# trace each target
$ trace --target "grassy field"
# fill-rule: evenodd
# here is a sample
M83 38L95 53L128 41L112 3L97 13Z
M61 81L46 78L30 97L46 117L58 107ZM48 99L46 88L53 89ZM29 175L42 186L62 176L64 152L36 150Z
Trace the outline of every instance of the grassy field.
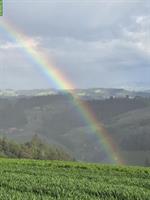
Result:
M47 161L16 160L6 159L0 159L0 199L7 200L36 200L34 199L43 200L41 199L49 200L53 199L70 200L139 200L150 200L150 168L126 167L120 167L110 166L91 164L73 163L69 162Z
M2 3L3 5L3 0L0 0L0 16L2 16L3 12L3 6Z

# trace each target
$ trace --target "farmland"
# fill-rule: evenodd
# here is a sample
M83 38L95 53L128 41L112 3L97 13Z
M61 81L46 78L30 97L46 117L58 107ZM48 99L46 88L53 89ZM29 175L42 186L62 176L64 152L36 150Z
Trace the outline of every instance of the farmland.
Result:
M2 3L3 5L3 0L0 0L0 16L2 16L3 12L3 6Z
M11 199L12 200L30 200L35 199L40 200L44 199L47 200L58 199L65 200L69 199L80 200L92 200L96 199L107 200L150 200L150 168L127 167L123 167L93 164L78 163L74 162L50 161L20 160L12 159L0 159L0 199L7 200Z

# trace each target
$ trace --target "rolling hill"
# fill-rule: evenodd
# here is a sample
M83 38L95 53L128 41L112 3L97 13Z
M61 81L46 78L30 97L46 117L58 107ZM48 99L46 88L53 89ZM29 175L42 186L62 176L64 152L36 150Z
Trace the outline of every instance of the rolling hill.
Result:
M97 162L110 163L101 145L101 138L96 138L98 137L89 130L91 130L89 124L84 120L75 104L72 103L70 96L63 94L56 94L58 95L30 96L23 96L7 98L0 98L0 133L1 137L5 136L17 142L23 142L28 141L36 134L42 139L51 144L61 146L78 160L90 162ZM98 119L108 131L111 137L115 140L124 159L126 164L139 165L147 165L147 160L150 160L149 154L150 148L149 142L150 138L149 132L150 128L149 118L150 108L150 98L140 97L130 98L128 95L123 98L113 97L101 100L92 99L88 100L83 100L93 111Z

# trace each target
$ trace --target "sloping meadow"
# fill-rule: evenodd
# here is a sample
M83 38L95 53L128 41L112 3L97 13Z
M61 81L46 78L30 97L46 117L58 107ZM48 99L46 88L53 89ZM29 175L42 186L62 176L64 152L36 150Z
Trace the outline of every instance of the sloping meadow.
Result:
M46 200L55 199L67 200L71 199L78 200L95 200L99 199L104 200L149 200L150 198L150 168L127 167L117 166L113 166L94 164L90 164L73 162L51 161L18 160L10 159L0 159L0 199L7 200L5 199L17 200L21 200L42 199Z
M4 15L3 14L3 0L0 0L0 16Z

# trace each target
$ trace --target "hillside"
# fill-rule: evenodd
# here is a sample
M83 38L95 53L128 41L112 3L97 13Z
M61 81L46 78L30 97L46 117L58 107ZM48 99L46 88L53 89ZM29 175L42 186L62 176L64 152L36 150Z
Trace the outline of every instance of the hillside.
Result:
M108 129L112 131L111 132L115 134L116 140L118 137L118 141L123 150L135 150L133 151L140 150L150 150L150 139L149 141L150 135L149 133L150 129L150 107L146 107L146 108L134 110L135 111L130 111L126 113L119 115L113 118L112 121L109 125Z
M50 144L53 144L61 147L71 154L75 159L83 161L109 163L107 156L100 142L101 138L97 138L90 128L90 124L84 119L76 105L71 101L71 96L64 94L58 94L60 95L36 96L25 97L21 96L12 98L0 98L0 137L4 136L21 143L29 141L36 134L43 140ZM119 147L126 164L137 165L141 165L145 166L146 160L150 160L149 152L150 148L149 142L150 138L149 132L150 128L149 122L150 104L150 99L141 97L132 98L126 97L122 98L118 98L110 97L112 98L101 100L81 100L92 109L99 121L100 121Z
M94 162L109 163L109 160L104 149L103 149L100 141L101 137L97 137L91 130L90 125L84 118L76 105L73 104L71 96L67 94L56 94L58 95L28 96L10 97L0 98L0 137L7 137L13 141L22 143L30 141L34 135L37 135L49 144L59 146L67 152L71 153L75 159L90 162ZM133 98L126 97L122 98L117 98L111 97L107 99L99 100L94 99L88 100L81 100L92 109L95 114L97 119L100 121L111 136L122 153L122 156L126 164L139 165L148 166L146 160L150 160L149 152L150 150L150 137L149 133L150 127L149 123L150 103L150 98L137 97Z
M52 145L50 145L44 142L36 135L35 134L31 140L32 141L30 141L23 143L18 143L11 141L9 141L6 137L0 138L0 157L7 158L21 158L43 160L65 160L72 161L74 160L72 156L66 151L58 146Z
M10 199L17 200L29 200L33 199L40 200L42 199L47 200L56 200L54 199L65 200L73 199L82 200L95 200L99 199L104 200L149 200L150 194L150 168L124 167L120 167L101 165L70 162L48 161L15 160L1 159L0 162L0 169L1 173L0 180L1 183L0 188L0 193L1 199L6 200Z

